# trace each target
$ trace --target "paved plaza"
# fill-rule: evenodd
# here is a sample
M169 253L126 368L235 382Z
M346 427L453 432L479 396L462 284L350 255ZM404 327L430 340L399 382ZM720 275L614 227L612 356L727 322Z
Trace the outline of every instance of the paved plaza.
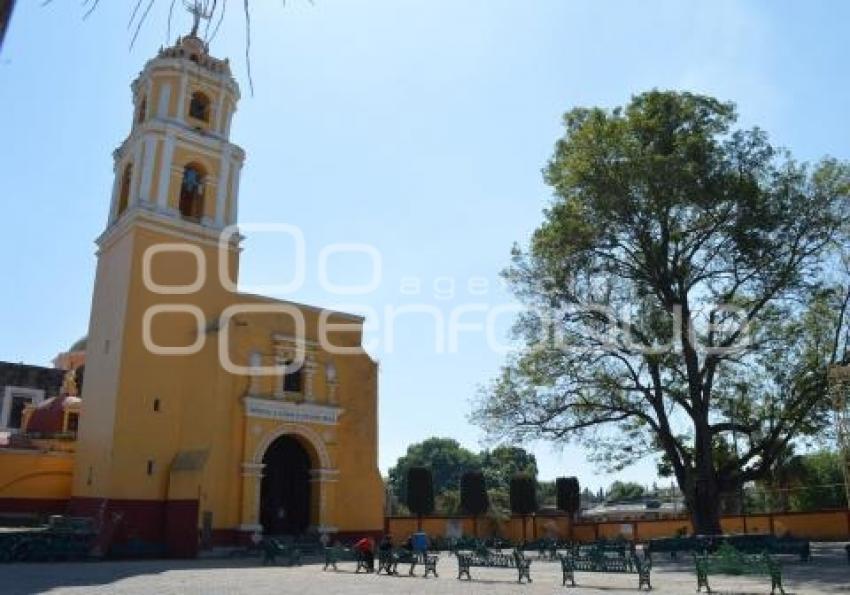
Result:
M264 567L255 560L206 559L187 561L153 561L0 565L0 592L7 594L42 593L77 595L96 593L145 594L220 594L242 593L254 595L266 594L295 593L299 595L349 593L360 595L393 594L436 594L443 595L502 594L602 593L611 594L636 593L637 578L633 576L579 573L576 578L580 586L574 589L561 588L560 567L555 563L537 561L532 566L533 584L520 586L515 583L515 574L508 570L473 569L473 582L457 581L457 563L453 557L444 554L439 562L439 579L403 576L395 577L353 574L353 564L340 564L340 572L322 572L321 565L310 563L297 567ZM785 589L788 594L850 593L850 571L843 550L833 544L819 544L813 547L814 559L807 565L790 558L784 560ZM652 579L655 593L685 594L694 593L696 586L692 563L659 561L654 566ZM719 593L745 595L769 592L769 578L711 577L712 588Z

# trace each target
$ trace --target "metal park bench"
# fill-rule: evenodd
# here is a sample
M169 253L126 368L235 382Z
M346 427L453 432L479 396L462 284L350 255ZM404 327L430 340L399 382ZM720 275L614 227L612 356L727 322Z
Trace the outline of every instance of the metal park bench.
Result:
M669 538L658 538L649 540L644 550L645 557L650 560L653 554L664 553L668 553L671 560L678 560L678 553L690 553L698 551L698 545L697 540L693 537L671 537Z
M449 541L448 546L449 551L453 554L456 554L460 551L473 551L481 547L484 547L484 542L480 539L468 537L461 537Z
M78 560L87 558L94 542L95 534L93 522L87 518L62 517L53 516L47 526L15 529L7 529L0 531L0 561L45 561Z
M415 567L419 564L423 565L425 570L423 578L427 578L430 573L438 577L436 568L439 556L435 554L429 554L426 552L418 552L405 549L397 549L390 551L381 551L378 555L378 567L377 574L384 572L388 575L398 575L397 568L399 564L410 564L408 576L414 576Z
M571 548L570 544L559 542L553 539L548 539L544 538L533 541L524 543L520 549L524 552L536 552L539 560L550 561L557 561L557 550Z
M771 577L771 595L778 589L781 594L785 594L782 582L781 566L766 553L755 555L741 553L729 544L722 544L714 554L700 554L695 556L698 592L705 586L707 593L712 593L708 580L709 574L721 574L737 576L748 575L765 575Z
M263 565L277 564L277 558L281 557L285 559L285 563L290 566L301 564L301 554L300 550L290 544L286 544L275 538L266 538L261 543L263 554Z
M369 566L366 559L361 552L353 549L341 546L333 546L324 548L324 554L325 560L323 570L324 572L331 566L335 572L338 570L337 564L340 562L356 562L355 574L362 570L368 573L373 571Z
M523 579L532 582L530 575L530 566L532 561L525 558L520 550L514 550L513 554L506 554L489 552L485 555L480 551L470 554L457 552L458 566L458 580L465 576L467 580L471 580L470 570L472 567L487 568L516 568L518 576L518 583L522 583Z
M782 537L766 534L745 534L743 535L709 536L697 536L651 539L648 544L644 554L649 558L652 554L665 552L670 554L671 559L676 560L679 553L696 553L701 554L713 552L724 543L730 545L740 552L749 554L798 555L803 563L810 561L811 555L810 541L788 536Z
M634 543L623 540L601 540L588 543L578 543L569 548L574 556L583 557L591 557L601 552L606 555L615 555L623 559L630 555L635 555L635 549Z
M635 574L638 578L638 590L644 587L651 591L651 561L642 559L633 554L621 556L616 552L612 555L607 555L603 549L597 549L589 555L583 554L569 554L560 557L562 569L562 584L566 587L569 580L570 586L576 586L575 577L576 572L606 573L619 574Z

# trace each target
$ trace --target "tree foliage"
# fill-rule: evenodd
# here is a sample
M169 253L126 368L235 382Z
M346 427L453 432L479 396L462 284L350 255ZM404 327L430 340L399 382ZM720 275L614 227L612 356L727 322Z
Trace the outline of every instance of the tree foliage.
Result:
M461 476L466 472L479 469L480 462L476 454L461 446L456 440L447 438L431 437L422 442L413 444L409 446L405 455L399 458L395 466L389 469L389 484L394 493L402 498L406 497L408 470L412 467L426 467L432 471L435 494L440 494L449 489L458 489Z
M630 482L614 481L607 490L606 501L611 502L627 502L641 499L646 493L644 486L634 482Z
M521 474L514 477L510 480L510 502L511 510L514 514L526 516L535 513L538 509L536 484L536 480L530 475Z
M579 481L576 477L561 477L556 479L557 507L560 510L565 512L573 517L580 509L580 503L581 493Z
M489 501L484 474L479 471L471 471L463 474L461 478L460 487L460 509L466 514L474 516L482 515L488 511L489 507Z
M537 463L535 455L518 446L500 446L490 450L485 450L480 454L481 467L484 472L488 487L495 489L508 490L511 479L518 474L524 474L536 478L538 473Z
M526 250L515 248L506 277L528 308L515 327L526 347L511 357L497 378L483 390L473 415L494 439L583 441L608 468L618 469L648 455L661 456L686 498L698 532L719 532L718 495L765 475L797 436L818 432L827 421L828 403L824 389L826 368L839 354L848 292L834 285L839 262L833 251L841 241L850 177L847 165L827 158L813 166L798 163L770 143L764 131L737 129L734 105L691 93L651 91L635 97L626 107L612 110L575 108L564 116L565 132L543 174L556 195Z
M434 510L435 506L435 498L433 482L431 471L427 468L423 467L411 467L407 473L407 482L406 503L410 511L419 516L423 516L431 514Z

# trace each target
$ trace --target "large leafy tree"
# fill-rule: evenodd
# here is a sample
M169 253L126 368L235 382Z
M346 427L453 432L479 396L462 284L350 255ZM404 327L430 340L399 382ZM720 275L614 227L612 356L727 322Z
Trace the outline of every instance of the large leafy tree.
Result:
M507 491L512 478L519 474L525 475L536 478L538 474L537 464L535 455L518 446L506 446L502 445L490 450L483 451L480 456L482 470L485 476L488 488Z
M829 254L839 239L850 179L847 165L829 159L812 166L801 165L770 144L764 131L735 129L735 106L709 97L685 93L653 91L637 96L623 109L574 109L564 116L566 131L543 175L556 196L526 251L515 248L513 264L505 275L528 308L516 328L526 347L510 358L498 378L483 391L473 416L497 439L581 440L610 468L620 468L648 455L660 456L686 498L697 532L719 533L719 495L766 475L794 438L817 430L825 420L828 403L823 390L826 366L835 359L837 344L814 340L809 317L817 295L838 265ZM825 312L831 340L842 321L843 308Z
M421 442L410 445L405 455L399 458L395 466L389 469L388 482L394 494L402 498L406 498L407 490L407 478L408 470L412 467L425 467L431 471L433 478L434 492L438 495L450 490L459 489L461 476L466 472L476 470L479 466L479 460L476 454L463 447L454 439L446 438L432 437Z
M606 500L612 502L621 502L637 500L643 497L646 491L642 485L634 482L630 482L614 481L608 489L606 496Z

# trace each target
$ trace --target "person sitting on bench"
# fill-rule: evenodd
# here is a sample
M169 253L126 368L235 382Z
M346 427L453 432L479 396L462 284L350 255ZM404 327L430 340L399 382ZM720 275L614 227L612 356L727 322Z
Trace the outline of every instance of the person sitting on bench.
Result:
M363 537L353 545L353 549L363 557L366 563L369 572L374 572L374 541L368 537Z

